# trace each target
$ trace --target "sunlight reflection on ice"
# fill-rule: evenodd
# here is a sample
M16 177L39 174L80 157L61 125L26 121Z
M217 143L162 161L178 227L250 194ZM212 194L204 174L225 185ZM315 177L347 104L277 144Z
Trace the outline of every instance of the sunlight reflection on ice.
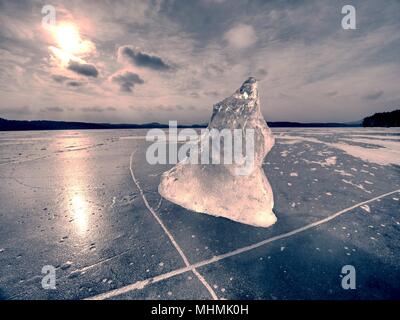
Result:
M81 233L82 234L86 232L88 225L87 205L86 202L80 194L75 194L72 199L72 208L75 223L80 234Z

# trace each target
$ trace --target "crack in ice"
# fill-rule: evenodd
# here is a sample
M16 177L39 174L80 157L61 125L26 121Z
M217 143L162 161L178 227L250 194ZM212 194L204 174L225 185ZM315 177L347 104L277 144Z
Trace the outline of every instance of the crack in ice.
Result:
M172 235L159 217L155 211L148 202L146 197L135 176L132 168L132 164L133 152L130 157L130 170L133 181L138 189L143 200L147 208L162 228L180 255L184 262L187 267L191 266L191 265L183 251ZM194 273L199 280L205 287L208 291L214 300L219 300L216 294L214 291L204 278L203 275L202 277L194 267L191 271Z
M190 264L183 268L178 269L147 279L138 281L132 284L94 296L86 299L93 300L102 300L111 298L136 290L142 289L149 284L156 283L190 271L196 270L196 269L240 254L246 252L250 251L272 242L290 237L328 222L342 215L343 214L352 210L368 204L377 200L388 196L400 192L400 188L383 194L341 210L325 218L296 229L261 241L248 246L242 247L232 251L190 265Z

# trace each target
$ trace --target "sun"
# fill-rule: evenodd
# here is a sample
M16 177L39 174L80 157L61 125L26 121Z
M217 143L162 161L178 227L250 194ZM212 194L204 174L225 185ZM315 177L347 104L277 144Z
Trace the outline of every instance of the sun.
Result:
M86 63L84 59L96 53L96 47L94 43L88 39L83 38L78 27L78 24L70 21L62 21L50 29L53 44L48 47L51 53L52 57L56 59L59 65L65 67L69 65L71 61L82 63Z
M71 24L61 24L55 28L54 33L55 39L59 48L65 52L71 54L76 54L80 49L81 44L81 40L78 29L75 25Z
M75 24L68 22L64 22L54 27L53 32L53 36L58 48L66 54L69 55L75 55L77 56L84 55L91 52L93 49L93 44L91 41L82 39L78 28Z

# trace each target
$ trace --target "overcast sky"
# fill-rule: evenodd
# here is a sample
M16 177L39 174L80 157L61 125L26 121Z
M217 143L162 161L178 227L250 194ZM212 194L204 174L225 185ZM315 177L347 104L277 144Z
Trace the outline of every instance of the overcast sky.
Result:
M266 119L272 121L353 121L375 112L389 111L400 107L400 0L326 1L278 1L190 0L116 1L36 1L0 0L0 117L12 119L49 119L112 122L140 122L176 120L180 123L208 122L213 105L235 91L248 76L258 78L263 113ZM345 30L341 28L342 6L350 4L356 8L357 30ZM48 3L56 8L56 25L44 29L42 23L42 7Z

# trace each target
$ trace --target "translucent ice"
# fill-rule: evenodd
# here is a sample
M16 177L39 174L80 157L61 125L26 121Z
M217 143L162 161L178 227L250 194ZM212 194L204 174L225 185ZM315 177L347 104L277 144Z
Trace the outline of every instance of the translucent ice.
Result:
M162 175L158 190L161 195L168 200L190 210L215 216L227 218L238 222L261 227L268 227L275 223L277 219L272 210L274 204L272 190L262 168L262 161L274 144L274 138L261 113L257 82L254 78L249 78L243 84L233 95L214 105L211 119L207 129L227 130L232 131L253 132L253 153L243 155L243 161L252 164L245 174L241 174L237 169L242 165L235 162L230 164L225 162L218 164L214 164L212 152L203 157L206 151L204 147L199 148L200 158L212 160L208 163L201 161L197 164L193 164L186 159ZM200 144L206 140L210 139L210 135L203 135ZM243 145L249 142L244 139L247 135L243 134ZM226 155L221 150L221 158Z

